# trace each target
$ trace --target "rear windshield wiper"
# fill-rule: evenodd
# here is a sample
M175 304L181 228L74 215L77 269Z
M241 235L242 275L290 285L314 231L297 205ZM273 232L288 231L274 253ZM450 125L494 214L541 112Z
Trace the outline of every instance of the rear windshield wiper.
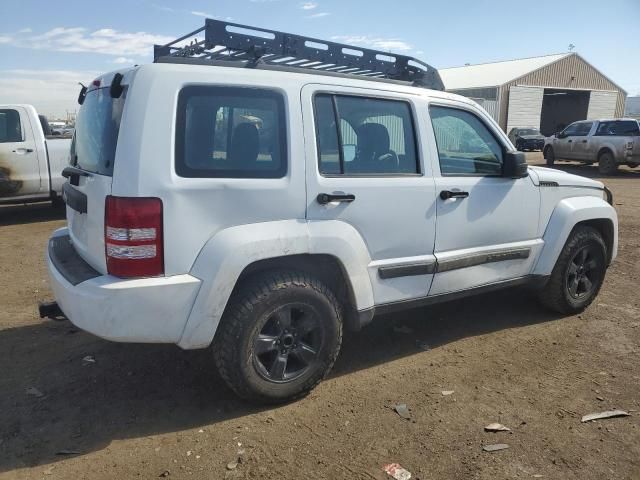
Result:
M91 173L76 167L72 166L68 166L63 169L62 174L63 177L68 178L75 175L78 176L82 176L86 177L91 176Z

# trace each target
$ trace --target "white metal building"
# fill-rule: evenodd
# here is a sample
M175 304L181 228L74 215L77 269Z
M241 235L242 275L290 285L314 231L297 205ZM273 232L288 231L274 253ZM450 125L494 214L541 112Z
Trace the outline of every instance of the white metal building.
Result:
M439 71L447 91L463 95L473 99L485 108L506 132L515 127L538 127L544 135L550 135L576 120L619 117L623 115L626 92L577 54L567 53L498 62L441 69Z
M625 109L624 116L626 117L635 118L640 120L640 96L635 96L633 97L627 97L625 104Z

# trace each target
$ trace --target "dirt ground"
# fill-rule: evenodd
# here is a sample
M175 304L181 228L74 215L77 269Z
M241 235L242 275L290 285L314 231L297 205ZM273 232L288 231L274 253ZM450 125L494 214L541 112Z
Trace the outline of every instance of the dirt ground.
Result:
M46 241L52 230L64 225L63 212L47 205L0 208L0 479L240 478L299 479L386 479L382 465L397 461L419 479L640 479L640 303L636 295L640 272L640 173L624 168L618 177L603 179L614 195L620 221L620 251L598 298L584 314L563 318L545 311L525 292L509 291L379 318L361 334L348 334L334 372L308 398L277 408L260 408L237 400L216 375L210 351L185 352L174 346L112 344L76 329L68 322L39 321L36 302L51 299L43 258ZM632 416L582 424L581 415L617 408L628 410ZM565 166L565 170L598 178L596 167ZM505 424L512 432L485 433L482 428L493 421ZM390 408L397 403L407 403L412 420L404 420ZM483 444L507 443L510 449L491 453L482 451ZM395 332L397 326L407 326L412 333ZM530 161L540 162L540 154L531 154ZM444 397L443 389L455 392Z

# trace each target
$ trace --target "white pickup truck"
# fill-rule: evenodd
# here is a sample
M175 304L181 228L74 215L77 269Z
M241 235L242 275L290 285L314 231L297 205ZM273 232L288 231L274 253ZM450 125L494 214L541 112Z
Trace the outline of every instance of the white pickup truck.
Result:
M38 114L33 106L21 104L0 104L0 204L53 200L55 202L61 199L63 182L62 171L68 164L71 139L49 136L50 130L46 118Z

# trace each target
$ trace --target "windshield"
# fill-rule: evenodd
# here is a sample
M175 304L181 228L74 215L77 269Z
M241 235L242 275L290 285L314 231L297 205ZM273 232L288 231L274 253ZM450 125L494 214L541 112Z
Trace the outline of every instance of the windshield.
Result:
M519 131L519 135L540 135L540 131L537 129L532 129L522 129Z
M71 161L73 165L85 170L103 175L111 176L113 172L113 167L120 124L123 109L126 96L126 87L120 98L111 98L108 88L100 88L88 92L77 116L75 133L71 148Z

